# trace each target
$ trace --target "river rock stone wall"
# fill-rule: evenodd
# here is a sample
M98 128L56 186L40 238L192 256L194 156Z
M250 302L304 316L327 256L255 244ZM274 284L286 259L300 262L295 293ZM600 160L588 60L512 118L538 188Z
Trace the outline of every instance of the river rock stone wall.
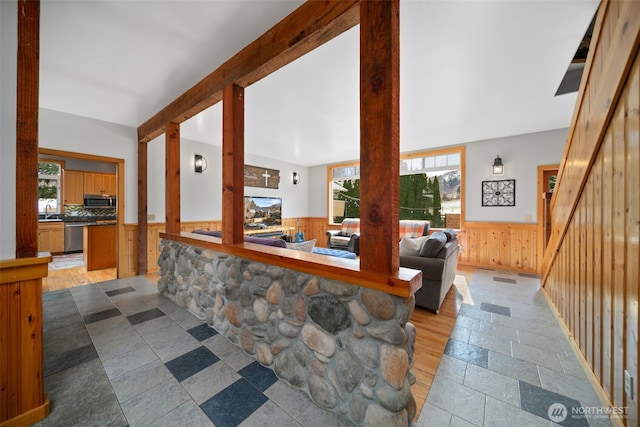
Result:
M416 328L408 321L414 307L414 298L403 299L381 292L284 268L264 264L218 252L164 239L160 245L158 290L200 318L256 359L261 364L272 369L279 378L308 394L318 406L340 414L358 425L371 426L409 426L416 411L416 404L409 387L416 381L412 371Z

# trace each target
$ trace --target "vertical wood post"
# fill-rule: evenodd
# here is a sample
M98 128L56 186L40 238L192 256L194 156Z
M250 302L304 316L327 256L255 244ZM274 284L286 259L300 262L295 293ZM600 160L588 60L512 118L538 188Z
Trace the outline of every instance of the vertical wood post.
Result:
M244 88L233 84L225 87L223 91L223 157L222 161L223 175L222 208L222 239L224 244L234 244L243 242L244 204Z
M38 139L39 97L39 33L40 1L19 0L18 5L17 85L16 126L16 258L35 257L38 249L37 233L38 225Z
M148 246L147 231L148 233L148 221L147 217L148 211L148 148L147 143L138 142L138 243L137 247L138 259L138 274L142 275L148 273L148 262L147 258Z
M399 247L398 243L399 229L399 0L385 1L365 1L360 3L360 124L361 131L360 152L361 231L360 254L361 270L390 274L399 270Z
M166 127L166 144L165 149L166 157L165 161L166 167L166 180L165 184L166 192L165 200L166 220L165 229L167 233L179 233L181 224L180 219L180 124L173 122L169 122Z

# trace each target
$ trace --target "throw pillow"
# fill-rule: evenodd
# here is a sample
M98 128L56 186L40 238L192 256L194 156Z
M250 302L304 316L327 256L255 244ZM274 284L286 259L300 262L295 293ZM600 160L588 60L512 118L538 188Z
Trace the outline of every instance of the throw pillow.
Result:
M317 239L313 239L308 241L297 243L287 243L286 245L288 249L296 250L301 251L308 252L312 252L312 251L315 246Z
M400 242L399 253L400 256L418 256L421 248L428 239L428 235L416 238L411 238L403 237Z
M437 256L438 252L442 249L447 242L447 236L442 232L436 232L432 233L422 247L419 253L419 256L432 258Z
M447 241L449 241L453 240L457 238L457 231L454 229L447 229L443 231L447 237Z

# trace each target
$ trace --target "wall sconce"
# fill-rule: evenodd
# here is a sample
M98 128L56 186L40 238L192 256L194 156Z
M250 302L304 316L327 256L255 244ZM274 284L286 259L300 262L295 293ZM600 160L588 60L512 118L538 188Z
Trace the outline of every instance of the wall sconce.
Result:
M502 175L504 171L504 166L501 159L498 154L494 161L492 168L492 174L495 175Z
M207 161L205 157L201 155L197 154L195 154L194 165L194 169L196 173L201 173L207 169Z
M300 177L299 173L295 172L293 172L292 179L294 185L297 185L300 181Z

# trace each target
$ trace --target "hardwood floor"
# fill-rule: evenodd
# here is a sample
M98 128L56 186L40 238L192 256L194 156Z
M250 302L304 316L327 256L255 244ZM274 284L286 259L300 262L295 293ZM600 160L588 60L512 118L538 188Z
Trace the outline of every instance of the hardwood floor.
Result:
M416 414L413 421L417 421L432 383L441 358L453 328L465 294L467 285L470 281L475 268L458 266L455 284L450 289L440 309L438 315L420 307L416 307L409 321L416 327L416 339L414 357L415 362L412 370L416 377L416 383L410 388L416 401Z
M100 270L87 271L85 266L66 269L49 270L48 277L42 278L42 292L49 292L79 286L113 280L117 278L116 268L112 268Z
M444 301L438 315L422 308L416 307L409 321L416 327L416 338L414 358L415 362L412 370L416 377L416 383L410 388L416 401L416 413L414 420L418 419L452 330L465 294L467 284L471 282L471 278L474 272L473 267L458 266L456 281L456 286L452 286ZM49 277L43 278L43 292L47 292L115 279L117 274L115 268L87 272L84 266L75 268L49 271ZM149 280L156 281L158 276L156 272L145 275Z

